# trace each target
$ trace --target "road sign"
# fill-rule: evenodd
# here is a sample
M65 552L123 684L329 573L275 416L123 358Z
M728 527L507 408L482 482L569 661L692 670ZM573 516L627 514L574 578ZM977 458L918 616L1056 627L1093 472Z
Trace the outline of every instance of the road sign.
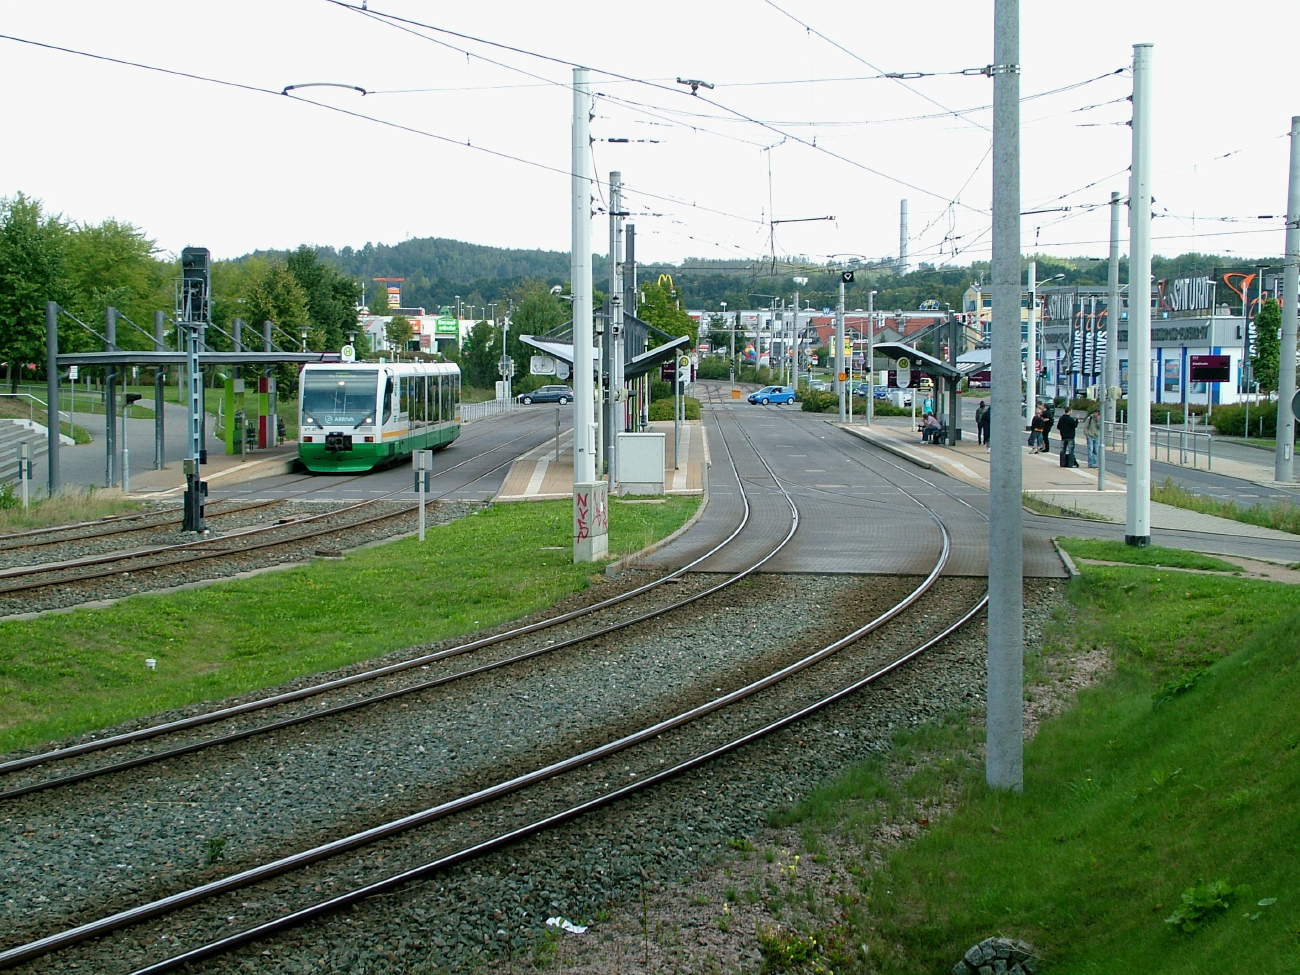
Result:
M73 365L69 367L68 379L71 381L77 381L79 374L79 366Z
M550 356L544 355L532 355L530 361L530 373L533 375L542 375L549 376L556 375L557 371L557 360Z
M350 363L356 361L356 351L353 345L343 345L340 351L340 357L342 362Z

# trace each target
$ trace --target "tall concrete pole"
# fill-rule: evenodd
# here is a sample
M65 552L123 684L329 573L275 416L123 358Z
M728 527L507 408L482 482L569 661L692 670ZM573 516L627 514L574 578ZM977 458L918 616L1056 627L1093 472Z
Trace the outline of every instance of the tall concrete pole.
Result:
M867 375L867 401L865 409L865 423L869 428L872 424L874 409L874 333L876 329L876 320L874 306L874 298L877 292L873 290L868 293L868 313L867 320L868 332L866 358L865 364Z
M1123 318L1119 279L1120 224L1120 193L1112 190L1110 206L1110 242L1107 309L1106 351L1104 363L1103 391L1103 436L1099 455L1098 490L1106 490L1106 472L1105 427L1115 422L1115 402L1111 395L1111 390L1119 385L1119 366L1118 334Z
M1291 119L1290 170L1284 264L1282 326L1279 360L1279 395L1275 465L1275 479L1280 482L1290 482L1294 479L1293 452L1295 436L1295 416L1291 405L1296 392L1297 335L1297 309L1300 305L1298 290L1300 275L1300 115Z
M907 274L909 269L908 262L908 200L903 198L900 202L900 252L898 272L900 275Z
M592 187L590 145L590 122L591 102L587 69L575 68L573 72L572 175L572 232L571 259L574 403L573 414L574 448L574 562L596 561L607 552L607 513L604 482L596 483L595 448L591 239L591 209Z
M794 312L790 332L792 356L791 361L791 386L797 389L799 382L799 359L800 345L798 331L799 314L801 302L801 290L796 290L793 297L794 301Z
M106 467L105 486L111 488L117 484L116 460L117 442L117 417L116 398L117 366L111 365L107 367L105 382L105 421ZM110 306L105 311L106 351L117 351L116 340L116 326L117 310Z
M994 0L994 20L993 201L992 218L992 358L990 486L988 651L986 733L986 781L991 788L1021 791L1023 784L1023 592L1022 467L1019 370L1021 341L1020 298L1021 294L1019 56L1019 0Z
M623 310L622 229L624 216L621 195L621 173L613 170L610 174L610 206L609 289L611 313L606 343L608 351L606 356L609 393L605 410L605 431L608 480L611 490L615 488L617 465L618 434L623 430L623 401L620 397L623 384Z
M845 332L845 282L840 278L835 333L835 387L838 398L838 404L839 422L846 422L846 383L841 377L845 372L844 344Z
M154 470L161 470L164 465L165 423L164 415L165 397L165 375L163 367L159 366L155 372L155 437ZM165 314L157 310L154 314L154 350L160 352L165 350Z
M48 443L47 464L49 497L54 497L60 490L60 431L58 395L59 387L57 366L58 346L58 320L59 306L56 302L46 301L47 349L47 423ZM27 477L24 470L21 477Z
M1028 265L1028 281L1027 338L1025 358L1026 393L1023 420L1026 429L1030 426L1037 403L1038 391L1038 372L1035 366L1037 343L1036 300L1036 261L1030 261Z
M1151 233L1151 43L1134 44L1133 74L1132 162L1130 182L1129 338L1128 429L1130 436L1126 458L1126 545L1144 548L1150 544L1150 344L1151 336L1150 303Z

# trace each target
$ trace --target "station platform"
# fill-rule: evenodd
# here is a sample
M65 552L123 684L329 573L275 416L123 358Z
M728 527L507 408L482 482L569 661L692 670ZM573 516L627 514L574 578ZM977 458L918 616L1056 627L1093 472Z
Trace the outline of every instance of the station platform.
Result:
M1108 455L1106 491L1098 490L1098 471L1086 466L1086 446L1081 436L1076 439L1079 468L1062 468L1059 464L1059 438L1052 437L1053 453L1031 454L1025 445L1027 435L1021 439L1023 492L1055 507L1079 511L1104 521L1123 525L1126 515L1126 490L1123 464L1116 465L1114 454ZM864 423L834 425L917 465L940 471L986 491L989 485L989 449L977 443L970 430L971 438L955 445L921 444L909 418L877 418L869 428ZM1295 535L1155 502L1151 503L1151 528L1246 537L1295 541ZM1214 458L1214 473L1267 486L1275 484L1272 467L1239 460Z
M573 491L573 445L572 428L562 432L557 442L553 439L525 454L515 461L495 499L496 503L571 498ZM669 422L651 422L646 431L666 434L665 467L665 488L668 495L702 495L704 490L705 469L708 462L708 444L704 426L698 421L688 421L682 425L678 465L674 468L672 454L673 423Z
M275 448L259 450L243 456L209 452L208 463L202 465L202 478L211 488L222 487L254 479L292 473L298 460L297 441L292 441ZM166 497L183 493L186 487L183 461L172 461L160 470L144 470L131 473L131 497Z

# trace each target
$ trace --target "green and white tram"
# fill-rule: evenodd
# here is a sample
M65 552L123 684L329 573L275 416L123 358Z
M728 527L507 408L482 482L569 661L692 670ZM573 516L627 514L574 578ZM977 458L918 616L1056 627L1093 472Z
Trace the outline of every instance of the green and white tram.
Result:
M355 363L306 364L300 375L299 428L299 458L312 472L360 472L398 462L418 449L439 449L452 443L459 435L460 369L453 363Z

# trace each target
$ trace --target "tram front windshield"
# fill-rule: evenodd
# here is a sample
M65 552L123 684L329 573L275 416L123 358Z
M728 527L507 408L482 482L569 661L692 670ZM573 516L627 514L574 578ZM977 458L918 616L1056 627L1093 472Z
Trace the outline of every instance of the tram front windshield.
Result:
M377 397L378 371L314 370L303 373L302 425L331 426L360 426L374 423Z

